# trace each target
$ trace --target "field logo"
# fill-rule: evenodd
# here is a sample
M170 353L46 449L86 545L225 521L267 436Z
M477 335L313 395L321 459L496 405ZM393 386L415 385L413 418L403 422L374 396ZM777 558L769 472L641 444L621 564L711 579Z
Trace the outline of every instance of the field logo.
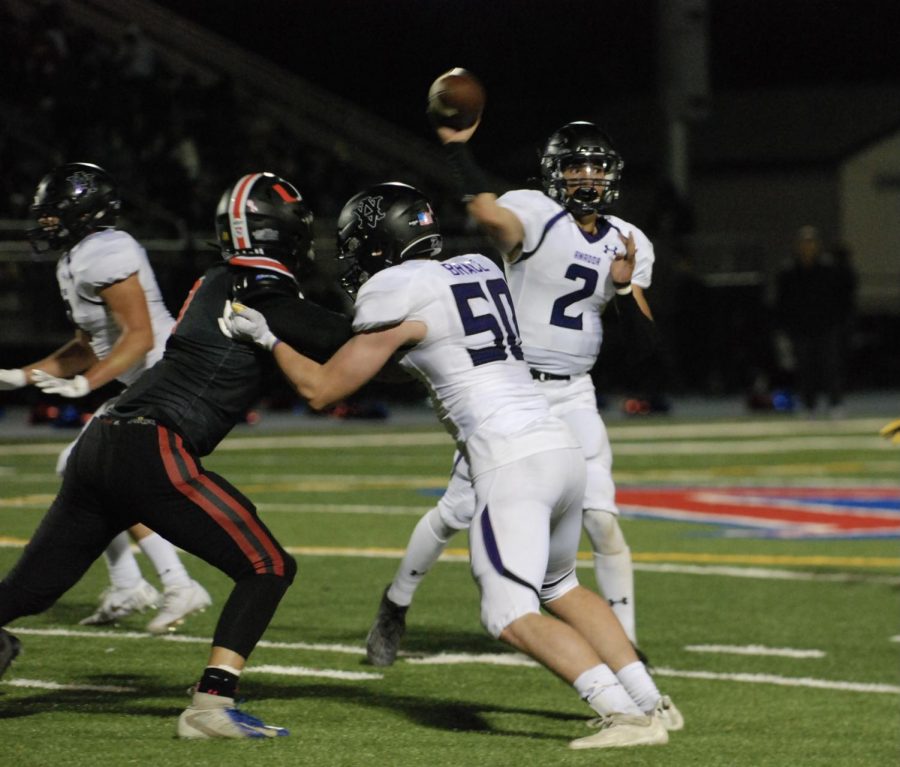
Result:
M900 538L900 490L885 488L634 488L620 487L617 492L617 502L624 516L684 521L720 525L741 530L741 535L753 534L759 537L792 538Z

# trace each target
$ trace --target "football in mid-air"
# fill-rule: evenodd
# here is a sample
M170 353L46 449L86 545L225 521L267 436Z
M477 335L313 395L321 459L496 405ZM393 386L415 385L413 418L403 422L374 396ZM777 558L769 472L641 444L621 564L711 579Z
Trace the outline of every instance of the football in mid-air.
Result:
M459 131L475 124L481 115L485 104L485 91L480 81L470 72L462 68L454 68L439 76L432 84L428 93L427 113L432 123L437 126L445 126Z

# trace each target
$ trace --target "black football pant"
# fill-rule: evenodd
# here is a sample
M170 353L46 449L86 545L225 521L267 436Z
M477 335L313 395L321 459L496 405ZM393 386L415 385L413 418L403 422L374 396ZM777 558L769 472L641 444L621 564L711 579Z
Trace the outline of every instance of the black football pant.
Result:
M175 545L217 567L236 582L220 616L212 644L230 649L246 658L264 633L281 599L296 574L296 564L259 519L254 504L221 476L204 470L177 433L147 420L123 421L100 416L81 435L69 459L60 492L15 566L0 584L0 627L23 615L40 613L52 605L82 577L115 535L140 521Z

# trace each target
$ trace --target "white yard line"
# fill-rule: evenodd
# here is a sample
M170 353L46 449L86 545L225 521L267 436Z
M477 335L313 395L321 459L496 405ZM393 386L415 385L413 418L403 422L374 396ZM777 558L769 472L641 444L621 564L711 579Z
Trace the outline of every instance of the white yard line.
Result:
M759 645L687 645L684 649L691 652L704 653L715 653L760 656L768 656L785 657L797 659L822 658L827 655L824 651L812 649L776 648Z
M382 674L374 673L342 671L338 670L319 669L297 666L264 665L249 665L245 670L247 672L300 677L312 677L327 678L356 681L379 680L383 678Z
M875 683L864 683L819 679L807 677L803 678L787 677L765 674L735 673L723 673L703 671L693 671L664 668L654 668L654 675L659 676L675 677L696 679L730 681L743 683L766 684L794 687L801 687L842 691L882 694L900 694L900 685L894 685Z
M800 678L754 673L723 673L698 670L681 670L666 668L655 668L654 675L661 676L810 688L879 694L900 694L900 686L896 685L831 680L806 677ZM540 667L535 661L516 653L442 653L429 656L401 654L401 659L413 665L449 665L476 664L500 666ZM365 680L382 678L380 674L292 666L264 665L248 667L247 671L298 676L321 676L329 678ZM158 637L142 632L86 631L66 629L37 629L19 628L13 630L20 635L49 636L106 639L114 638L129 640L159 641ZM270 643L261 641L259 647L344 653L349 651L356 655L365 655L365 647L326 643ZM163 639L209 645L211 637L172 636ZM89 689L101 691L131 691L131 688L118 688L74 686L64 685L47 689ZM21 686L31 686L24 681L9 679L0 683ZM57 684L52 682L42 683L34 682L34 686Z
M91 691L109 693L123 693L138 692L137 688L118 686L92 685L66 684L50 681L15 678L0 681L0 683L14 687L43 689L61 691Z

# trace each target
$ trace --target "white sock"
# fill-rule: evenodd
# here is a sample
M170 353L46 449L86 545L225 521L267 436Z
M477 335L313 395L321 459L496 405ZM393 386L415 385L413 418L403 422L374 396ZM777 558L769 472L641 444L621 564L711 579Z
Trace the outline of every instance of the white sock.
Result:
M594 570L598 585L603 595L609 602L614 613L621 623L628 638L632 643L636 643L636 636L633 569L630 548L626 547L615 554L593 554Z
M105 558L108 568L111 585L117 589L132 589L138 586L142 579L142 575L132 550L129 535L124 531L113 538L105 550Z
M629 695L639 707L643 713L647 714L651 713L661 696L659 691L642 662L636 661L622 668L615 674Z
M390 600L400 606L407 606L411 604L415 592L425 575L441 555L455 530L446 526L441 519L438 507L434 507L421 518L414 529L403 557L387 594Z
M592 709L602 716L614 713L641 714L642 712L632 699L617 677L606 664L600 664L580 674L572 684L582 699L588 702Z
M156 570L164 588L190 585L191 579L180 560L177 550L170 542L154 532L139 540L138 545L141 550L151 561Z

